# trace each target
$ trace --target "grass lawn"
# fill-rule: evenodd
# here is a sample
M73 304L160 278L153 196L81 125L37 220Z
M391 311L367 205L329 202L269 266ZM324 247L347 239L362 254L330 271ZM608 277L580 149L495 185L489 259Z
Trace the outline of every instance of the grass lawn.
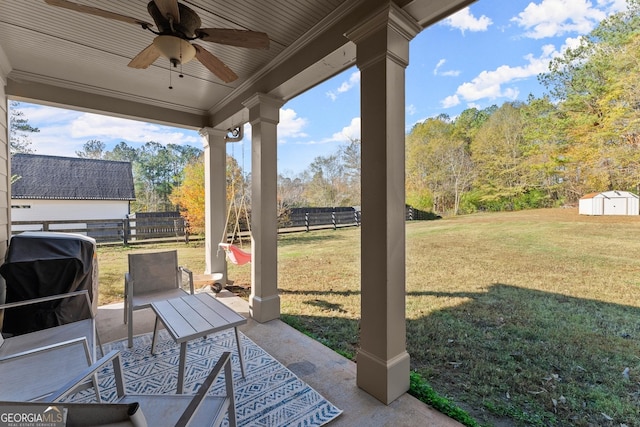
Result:
M640 217L580 217L575 209L550 209L508 213L491 213L407 224L407 345L413 369L439 394L470 413L480 425L599 426L640 426ZM357 351L360 304L360 229L349 229L285 235L279 237L279 282L283 319L345 355L353 357ZM166 245L127 248L99 248L101 304L121 299L127 252L155 250ZM200 273L204 267L202 243L171 245L178 248L180 263ZM250 266L232 267L228 275L239 284L250 284Z

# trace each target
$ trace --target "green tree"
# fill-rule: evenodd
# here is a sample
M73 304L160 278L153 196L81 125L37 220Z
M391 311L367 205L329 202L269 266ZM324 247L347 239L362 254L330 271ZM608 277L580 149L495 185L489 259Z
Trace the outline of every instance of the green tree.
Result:
M200 149L187 148L173 144L164 145L152 141L146 143L137 151L133 165L134 178L136 191L136 201L133 205L136 211L167 211L176 209L169 197L174 188L181 185L183 178L183 171L187 164L194 161L203 153ZM121 146L119 152L126 155L133 154Z
M495 104L490 107L482 110L471 108L465 110L457 117L453 123L454 127L453 132L453 136L462 139L468 146L474 138L476 134L481 127L498 108ZM447 122L451 121L447 117Z
M471 127L464 129L461 123L457 128L447 115L441 115L415 126L407 140L407 191L409 204L420 209L427 209L439 213L449 212L455 215L459 212L461 199L468 189L473 177L473 167L468 148L468 143ZM464 120L472 116L466 111L462 116ZM430 205L426 205L426 201L430 201Z
M564 177L567 186L571 188L574 200L586 192L613 189L635 189L640 180L639 164L640 122L640 109L637 77L640 73L640 64L637 59L637 53L640 46L640 0L628 0L628 10L605 18L575 49L568 49L565 54L551 61L550 71L540 76L541 81L559 104L559 124L567 140L563 147Z
M428 184L428 179L430 172L427 162L428 156L428 144L431 139L447 133L448 117L446 121L439 119L428 119L421 123L416 124L406 138L405 182L407 203L416 208L423 210L436 210L432 189Z
M495 111L478 131L471 145L472 158L476 166L476 173L475 190L481 195L480 200L482 207L492 209L501 210L505 209L509 210L514 208L513 199L525 193L530 183L527 181L525 166L523 161L524 153L524 140L522 132L523 127L518 104L514 103L505 103Z
M557 107L547 95L541 98L529 97L526 103L521 104L520 108L523 130L523 160L528 171L528 180L530 191L539 191L540 198L537 205L531 207L544 207L551 206L572 198L567 192L566 180L564 175L565 165L563 152L567 142L565 133L561 131L561 119Z
M9 148L11 154L20 153L33 153L34 151L31 147L32 142L29 137L30 134L40 132L39 128L34 127L29 124L29 120L25 116L24 112L20 110L20 104L16 101L9 101Z
M323 206L327 207L336 206L349 206L351 201L348 198L347 185L344 175L344 167L340 160L339 152L328 156L317 156L310 165L309 170L306 174L306 183L304 196L311 206Z
M305 187L304 176L288 177L282 174L278 174L278 185L277 192L279 216L284 214L289 208L296 207L304 207L307 203L304 197L304 189Z
M166 211L173 210L173 206L168 198L174 183L174 169L173 164L169 150L161 144L153 141L144 144L139 151L138 160L133 166L135 179L136 197L135 208L140 211Z
M105 152L106 144L98 140L91 140L83 144L83 150L75 152L77 157L81 158L96 159L103 159L105 156Z
M201 157L190 163L184 168L184 178L181 184L173 189L170 198L171 202L175 205L179 207L182 214L186 219L191 233L203 233L205 225L205 194L204 190L205 176L204 159Z
M121 141L111 151L107 151L104 156L105 160L122 161L127 161L133 163L138 160L138 150L133 147L128 146L125 142Z
M184 169L184 178L181 183L173 188L169 199L181 212L188 222L192 233L204 233L205 215L205 193L204 189L205 181L204 155L200 154L198 158L192 160ZM227 225L227 233L233 232L236 221L245 229L248 225L247 211L243 211L240 216L240 203L251 204L245 192L247 185L243 172L235 159L231 156L227 156L226 181L227 181L226 192L228 214Z
M360 139L351 139L348 144L340 147L339 152L340 161L343 163L343 171L346 189L347 193L344 202L352 206L359 206L361 203L361 143Z

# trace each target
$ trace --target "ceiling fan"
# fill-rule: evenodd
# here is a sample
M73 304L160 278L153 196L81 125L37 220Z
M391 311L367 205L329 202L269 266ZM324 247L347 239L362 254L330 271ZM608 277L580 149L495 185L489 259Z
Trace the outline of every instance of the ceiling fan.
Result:
M224 82L229 83L237 79L237 75L217 57L201 46L191 41L200 40L233 46L257 49L267 49L269 45L269 39L266 33L247 30L220 28L200 28L201 20L194 10L175 0L153 0L148 3L147 8L149 14L153 19L158 30L152 30L153 24L128 16L90 6L80 4L65 0L44 0L47 4L83 13L137 25L157 35L151 44L144 49L129 62L128 67L140 69L145 69L161 56L166 57L174 67L186 63L195 58L210 71Z

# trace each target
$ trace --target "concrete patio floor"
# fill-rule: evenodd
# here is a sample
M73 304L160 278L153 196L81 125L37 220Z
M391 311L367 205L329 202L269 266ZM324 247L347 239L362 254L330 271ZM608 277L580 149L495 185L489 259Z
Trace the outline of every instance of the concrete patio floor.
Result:
M249 303L226 290L216 296L221 301L249 319L248 323L239 328L243 333L344 412L328 425L335 427L348 427L365 425L374 426L424 426L445 427L462 425L409 395L405 394L389 405L385 405L356 386L356 364L294 329L280 320L276 320L261 324L249 318ZM117 303L99 307L97 318L97 326L102 342L105 343L126 338L127 331L123 321L123 303ZM155 318L152 309L138 311L134 313L134 335L152 332Z

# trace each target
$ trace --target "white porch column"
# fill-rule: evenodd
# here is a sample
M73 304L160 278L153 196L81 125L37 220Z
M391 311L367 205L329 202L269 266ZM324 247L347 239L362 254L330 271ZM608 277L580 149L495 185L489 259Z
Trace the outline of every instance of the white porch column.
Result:
M284 104L282 100L263 94L256 94L243 103L249 110L249 120L252 126L251 141L251 214L252 246L252 286L249 301L251 316L259 322L266 322L280 317L280 302L277 283L277 125L279 121L279 109Z
M226 139L227 131L213 128L202 128L199 132L203 139L205 171L205 255L205 273L222 273L223 277L221 282L224 287L227 281L227 266L224 251L218 251L218 244L226 227L226 214L227 210L226 199Z
M389 404L409 389L409 356L406 349L405 282L405 69L408 64L409 41L421 30L414 20L394 4L390 3L347 35L357 46L357 64L361 72L362 204L361 257L361 320L360 349L357 356L357 385L384 403Z
M7 76L11 69L9 62L3 50L0 47L0 207L0 259L4 259L8 245L8 241L11 234L11 214L10 210L11 204L11 184L9 138L9 124L8 101L5 90L7 82ZM5 303L5 286L4 279L0 276L0 303ZM0 327L2 327L3 321L3 313L0 313Z

